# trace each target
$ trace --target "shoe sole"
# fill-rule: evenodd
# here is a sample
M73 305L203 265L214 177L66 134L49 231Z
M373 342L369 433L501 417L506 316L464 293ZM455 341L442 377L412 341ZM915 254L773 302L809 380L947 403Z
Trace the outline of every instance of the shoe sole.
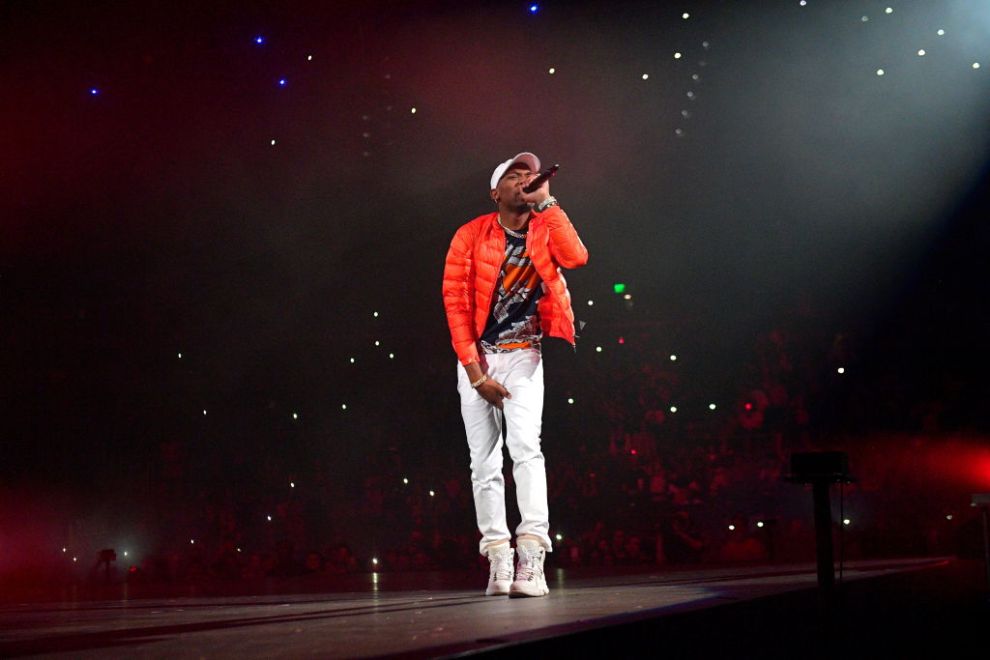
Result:
M501 596L508 595L510 592L511 586L497 587L493 590L490 585L489 587L485 592L485 596Z
M541 597L549 595L549 588L545 588L537 593L528 593L524 591L518 590L514 590L510 589L509 594L509 598Z

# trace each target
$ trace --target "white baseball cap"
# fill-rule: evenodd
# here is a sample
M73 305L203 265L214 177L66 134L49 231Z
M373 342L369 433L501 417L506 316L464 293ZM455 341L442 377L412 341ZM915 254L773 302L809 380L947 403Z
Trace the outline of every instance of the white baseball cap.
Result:
M499 181L510 167L517 163L523 163L532 171L537 173L540 169L540 161L536 155L530 152L522 152L503 162L496 167L492 175L490 188L495 189Z

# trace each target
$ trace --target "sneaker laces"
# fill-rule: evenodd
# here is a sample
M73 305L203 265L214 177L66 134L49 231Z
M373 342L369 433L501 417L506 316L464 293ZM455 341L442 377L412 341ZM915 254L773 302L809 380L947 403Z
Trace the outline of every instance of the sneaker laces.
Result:
M512 552L504 551L489 554L490 564L490 581L512 581L513 577L512 566Z
M543 569L542 556L544 551L543 548L529 549L519 545L517 552L519 556L519 560L515 575L516 581L533 581L538 579L543 576Z

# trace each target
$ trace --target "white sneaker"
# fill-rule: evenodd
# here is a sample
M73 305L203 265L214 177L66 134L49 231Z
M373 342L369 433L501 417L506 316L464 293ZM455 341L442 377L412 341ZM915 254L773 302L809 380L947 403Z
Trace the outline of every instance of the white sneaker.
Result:
M509 592L510 597L535 597L548 595L549 591L544 574L544 562L546 550L542 545L537 542L528 540L517 543L518 560L515 573L515 579L512 583Z
M512 547L506 543L487 550L487 554L490 561L490 578L485 592L485 596L505 595L509 593L513 577L513 565L514 551Z

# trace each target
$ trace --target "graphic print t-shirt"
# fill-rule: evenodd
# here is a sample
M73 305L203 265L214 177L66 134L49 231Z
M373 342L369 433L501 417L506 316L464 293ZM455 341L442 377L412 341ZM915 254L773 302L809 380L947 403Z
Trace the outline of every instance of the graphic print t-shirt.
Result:
M503 352L525 348L539 348L542 335L536 304L543 293L543 285L526 250L526 240L524 236L519 238L506 234L506 254L496 286L490 316L481 340L483 350L487 352Z

